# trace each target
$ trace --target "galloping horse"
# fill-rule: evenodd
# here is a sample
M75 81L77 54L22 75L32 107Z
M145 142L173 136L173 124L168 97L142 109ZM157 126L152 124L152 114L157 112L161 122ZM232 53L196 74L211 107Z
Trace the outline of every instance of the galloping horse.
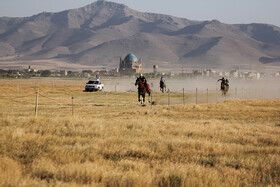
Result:
M161 90L163 94L164 92L165 90L166 92L166 86L165 82L161 81L160 82L160 92Z
M138 101L142 103L140 104L144 104L145 102L145 95L147 91L145 87L145 86L140 79L137 79L135 83L135 86L139 85L138 86ZM142 99L140 99L140 96L142 96Z
M229 89L229 85L225 83L222 82L221 85L222 96L223 94L225 97Z

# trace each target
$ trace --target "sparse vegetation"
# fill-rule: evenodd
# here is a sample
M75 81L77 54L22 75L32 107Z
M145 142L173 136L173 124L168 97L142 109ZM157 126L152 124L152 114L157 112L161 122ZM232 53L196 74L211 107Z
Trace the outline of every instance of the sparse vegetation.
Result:
M230 100L222 103L174 105L169 107L165 105L159 105L163 95L158 93L153 97L158 105L142 107L137 104L136 93L126 93L121 95L106 95L102 99L84 100L75 100L74 116L71 116L71 100L61 100L57 101L39 97L39 115L35 119L34 114L35 96L14 100L1 100L0 105L0 186L16 186L20 185L35 186L48 186L52 185L65 186L81 186L85 185L100 186L247 186L280 185L280 100ZM51 98L61 99L75 97L88 97L96 96L103 93L83 93L79 80L70 83L58 82L53 86L50 80L39 80L32 82L34 80L17 80L17 84L4 80L0 80L0 97L11 97L24 95L34 92L38 86L41 93Z

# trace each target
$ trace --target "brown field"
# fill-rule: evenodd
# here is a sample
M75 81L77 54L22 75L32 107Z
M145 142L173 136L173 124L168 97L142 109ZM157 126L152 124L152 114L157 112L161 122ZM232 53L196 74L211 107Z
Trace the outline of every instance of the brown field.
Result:
M167 106L167 95L158 93L153 94L155 105L140 106L137 102L136 93L111 92L102 96L105 92L93 93L82 93L83 86L80 81L55 81L55 85L49 80L0 80L0 97L14 97L32 94L39 88L39 93L50 98L39 96L38 117L34 117L35 95L29 97L16 99L0 99L0 186L147 186L262 186L266 185L280 186L280 100L246 100L230 99L224 102L195 104L187 101L193 101L194 93L185 93L186 104L182 105L182 97L180 93L171 94L172 106ZM95 96L100 98L78 100L74 98L73 117L71 97L85 98ZM209 97L216 98L211 92Z

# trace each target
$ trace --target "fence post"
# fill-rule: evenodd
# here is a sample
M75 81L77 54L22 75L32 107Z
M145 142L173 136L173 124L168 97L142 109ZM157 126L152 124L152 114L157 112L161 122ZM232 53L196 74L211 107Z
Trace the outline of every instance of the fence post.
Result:
M218 89L216 86L216 104L218 100L217 101Z
M196 105L198 102L198 88L196 88Z
M209 91L207 87L207 89L207 104L208 102L208 93Z
M72 116L74 116L74 97L70 98L72 99Z
M38 105L39 99L38 101L39 97L38 99L39 91L39 87L36 92L36 96L35 109L35 117L39 116L38 115Z
M52 79L52 94L54 91L54 81Z
M150 100L151 106L151 110L153 107L153 102L152 91L150 91L151 101Z
M170 89L168 89L168 106L170 106Z
M184 87L183 90L183 103L185 106L185 100Z

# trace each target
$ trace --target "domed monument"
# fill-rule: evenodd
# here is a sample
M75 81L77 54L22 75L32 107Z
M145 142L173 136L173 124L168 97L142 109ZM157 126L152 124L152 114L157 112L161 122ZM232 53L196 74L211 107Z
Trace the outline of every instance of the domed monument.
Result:
M142 71L142 60L140 57L139 61L136 56L132 53L129 53L124 59L123 61L121 57L120 59L120 63L119 70L121 75L131 75L137 73L141 73Z

